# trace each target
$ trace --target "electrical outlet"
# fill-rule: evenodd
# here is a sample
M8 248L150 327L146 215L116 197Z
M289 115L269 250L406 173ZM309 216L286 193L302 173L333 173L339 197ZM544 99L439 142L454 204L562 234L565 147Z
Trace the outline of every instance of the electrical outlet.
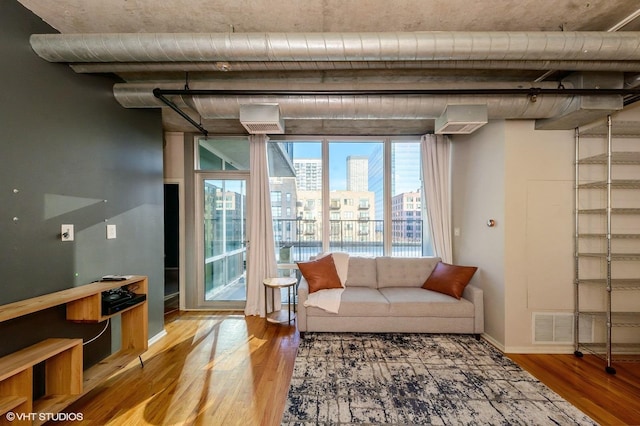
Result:
M114 224L108 224L106 227L106 235L107 239L115 239L116 237L116 225Z
M64 224L62 225L61 226L61 240L64 241L74 241L74 225L70 224Z

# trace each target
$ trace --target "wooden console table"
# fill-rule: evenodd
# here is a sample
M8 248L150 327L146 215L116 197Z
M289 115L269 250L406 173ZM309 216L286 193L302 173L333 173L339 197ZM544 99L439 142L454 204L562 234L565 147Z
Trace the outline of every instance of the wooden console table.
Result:
M51 338L45 340L1 358L0 359L0 424L32 424L36 425L44 423L37 415L26 423L16 421L9 423L6 417L6 413L57 413L96 387L107 378L126 366L148 349L148 307L147 300L111 315L103 315L101 305L101 293L122 286L137 294L148 294L148 280L146 276L134 276L126 280L97 282L49 294L0 306L0 322L7 321L56 306L66 304L67 320L75 322L95 323L104 321L116 315L121 315L121 349L83 372L82 363L82 339ZM37 400L33 401L33 365L45 362L45 395Z

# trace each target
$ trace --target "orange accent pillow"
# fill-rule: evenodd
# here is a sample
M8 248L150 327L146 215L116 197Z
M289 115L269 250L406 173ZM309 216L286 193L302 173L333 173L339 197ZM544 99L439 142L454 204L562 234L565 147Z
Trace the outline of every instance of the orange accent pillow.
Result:
M297 262L298 268L308 283L309 287L309 294L323 289L342 288L342 284L338 275L332 255L327 255L315 260L306 262Z
M442 293L460 299L465 288L476 271L478 267L453 265L439 262L431 274L423 284L422 288Z

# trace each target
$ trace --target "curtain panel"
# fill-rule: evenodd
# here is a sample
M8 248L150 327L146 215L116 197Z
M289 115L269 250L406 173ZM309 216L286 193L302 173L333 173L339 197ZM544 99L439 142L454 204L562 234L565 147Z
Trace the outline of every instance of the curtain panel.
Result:
M427 217L436 256L440 257L444 263L452 263L451 219L450 190L450 176L451 144L449 136L428 134L421 137L422 174L423 188L426 200L422 201L426 208Z
M245 315L254 315L265 316L265 295L263 283L264 278L277 277L277 266L276 261L271 206L267 152L268 137L264 135L250 135L249 139L250 145L249 213L247 218L248 238L247 273L247 297L245 309ZM275 306L269 306L269 310L280 309L281 302L280 293L276 291L275 298ZM271 297L266 298L270 305Z

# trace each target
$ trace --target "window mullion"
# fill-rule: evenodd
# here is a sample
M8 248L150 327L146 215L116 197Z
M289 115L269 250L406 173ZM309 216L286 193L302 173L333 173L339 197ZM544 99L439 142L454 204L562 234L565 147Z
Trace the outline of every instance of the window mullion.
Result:
M392 179L392 144L390 138L384 138L384 147L383 166L384 170L383 177L383 218L375 218L378 219L383 219L383 249L386 256L392 256L392 219L392 207L391 203L392 199L392 189L391 185Z
M322 141L322 210L321 220L322 226L322 251L325 252L329 251L330 243L330 210L329 206L330 200L330 189L329 182L330 184L329 167L329 140L325 137Z

